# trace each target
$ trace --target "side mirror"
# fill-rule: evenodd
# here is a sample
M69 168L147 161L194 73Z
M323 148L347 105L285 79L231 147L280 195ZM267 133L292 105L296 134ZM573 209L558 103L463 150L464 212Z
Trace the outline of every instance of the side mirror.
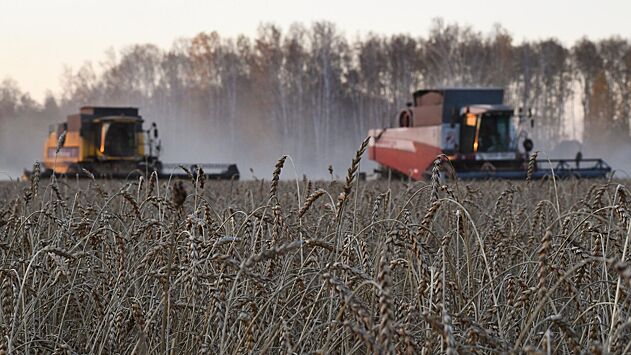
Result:
M529 156L530 150L531 152L534 146L532 139L526 138L523 143L523 146L525 151Z
M158 139L158 131L157 126L155 122L153 122L151 126L151 131L152 129L154 138Z

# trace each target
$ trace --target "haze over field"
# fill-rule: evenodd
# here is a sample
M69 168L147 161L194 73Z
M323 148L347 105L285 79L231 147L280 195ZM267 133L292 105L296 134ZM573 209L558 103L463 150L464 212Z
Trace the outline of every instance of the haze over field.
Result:
M413 90L429 86L495 86L505 88L508 104L534 108L537 125L531 133L537 149L549 151L561 140L580 140L585 157L602 156L619 168L631 171L631 160L621 151L628 146L631 69L630 31L624 25L631 6L625 1L602 1L596 6L586 1L533 2L518 11L504 1L443 1L427 7L412 1L381 3L320 1L231 2L153 2L151 8L141 3L74 1L47 2L25 1L0 3L0 46L0 111L0 171L15 176L42 156L48 124L61 121L84 105L122 105L139 107L145 120L159 122L166 162L237 162L244 176L268 176L277 157L289 153L297 163L298 173L324 177L329 163L342 176L357 145L369 128L391 126L398 109L404 106Z

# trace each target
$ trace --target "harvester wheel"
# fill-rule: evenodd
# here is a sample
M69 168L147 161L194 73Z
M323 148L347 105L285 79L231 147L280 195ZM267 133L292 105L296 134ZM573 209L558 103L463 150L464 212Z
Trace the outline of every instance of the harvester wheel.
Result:
M480 169L481 171L494 172L496 171L496 167L491 163L487 161L488 162L484 162Z
M156 161L153 165L153 169L158 175L162 173L163 167L161 161Z
M68 168L67 173L69 175L74 175L79 174L81 173L81 169L79 165L75 164L71 164Z

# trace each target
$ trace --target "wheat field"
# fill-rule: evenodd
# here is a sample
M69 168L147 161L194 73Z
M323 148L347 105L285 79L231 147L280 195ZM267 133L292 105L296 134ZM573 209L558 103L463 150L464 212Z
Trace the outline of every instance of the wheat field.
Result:
M622 182L569 180L463 182L432 179L427 182L391 181L360 181L356 177L363 149L359 150L343 180L292 180L283 156L265 181L208 181L192 173L188 180L160 181L154 176L126 181L82 180L61 177L40 181L36 174L30 182L7 182L0 184L0 241L1 353L129 354L356 353L406 354L465 353L620 353L629 351L631 267L626 263L630 233L629 191Z

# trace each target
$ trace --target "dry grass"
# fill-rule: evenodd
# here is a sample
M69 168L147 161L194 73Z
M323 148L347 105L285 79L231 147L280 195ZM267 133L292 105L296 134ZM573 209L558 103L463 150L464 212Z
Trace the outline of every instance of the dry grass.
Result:
M416 183L396 181L364 182L354 178L359 161L356 155L344 184L327 182L279 182L284 157L270 176L271 181L235 182L199 181L198 177L179 182L157 181L155 176L131 182L81 181L62 179L0 184L0 298L0 352L25 353L365 353L447 353L534 352L546 353L621 352L629 350L631 266L627 262L630 222L626 187L606 181L459 182L437 187L438 180Z

